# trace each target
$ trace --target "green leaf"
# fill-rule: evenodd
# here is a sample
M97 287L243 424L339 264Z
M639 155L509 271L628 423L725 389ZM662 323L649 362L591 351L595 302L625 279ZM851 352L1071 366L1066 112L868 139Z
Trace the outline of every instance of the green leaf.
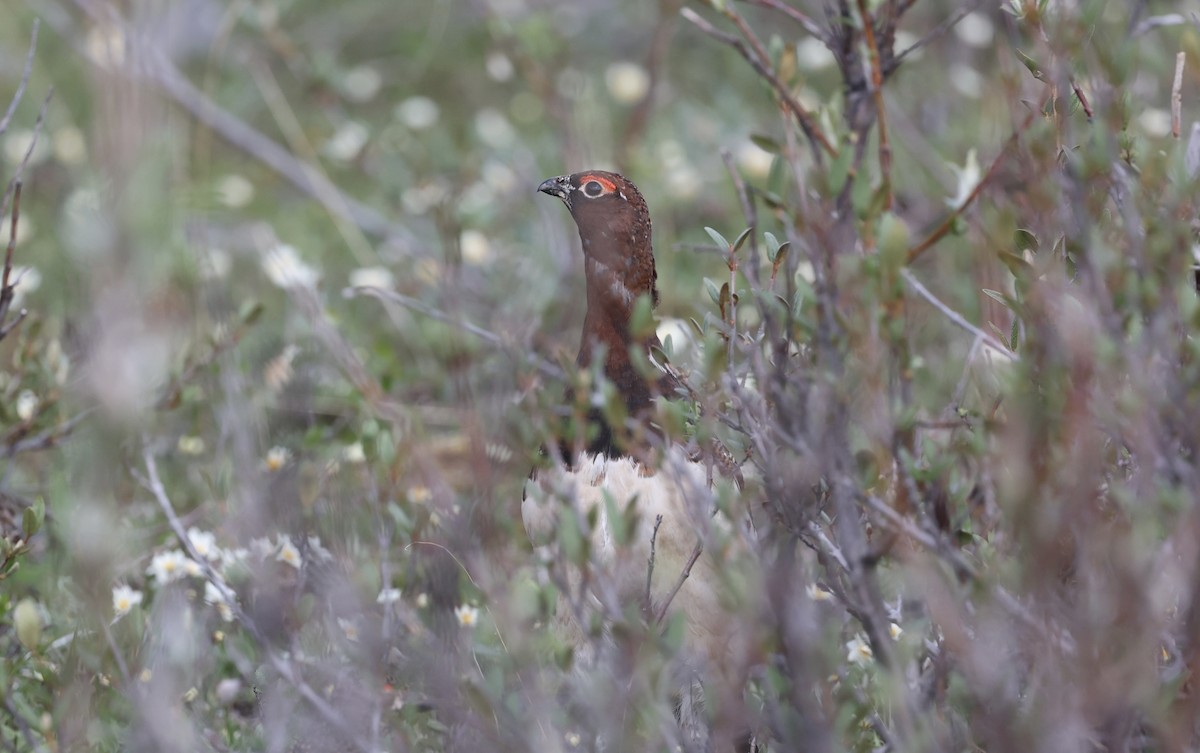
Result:
M239 320L242 325L249 325L254 324L264 311L264 307L262 303L256 300L252 299L243 303L240 307L238 316Z
M981 291L989 297L995 300L1011 310L1012 308L1012 303L1006 295L998 291L986 288Z
M753 228L748 228L744 229L741 233L735 240L732 247L732 253L736 254L749 236Z
M33 537L40 529L44 521L45 506L43 501L40 497L31 506L24 509L22 516L22 528L24 536L27 540Z
M718 304L720 300L720 289L714 281L706 277L704 280L704 285L713 303Z
M1029 230L1022 228L1018 228L1014 233L1014 246L1019 251L1030 250L1036 253L1040 246L1038 238Z
M718 303L720 310L722 319L727 321L727 308L730 302L730 291L728 283L722 285L719 294L719 299Z
M774 154L778 154L781 150L781 145L774 138L759 134L752 134L749 139L762 150Z
M1010 350L1016 352L1018 343L1019 325L1019 320L1014 316L1010 338Z
M786 261L790 247L790 240L779 246L775 253L772 264L771 281L774 282L779 270Z
M705 226L704 229L716 244L723 250L727 251L731 248L730 244L721 233L711 227Z
M781 245L776 236L772 233L768 231L764 233L764 238L767 251L767 255L768 260L773 261Z
M1016 52L1020 60L1037 80L1043 80L1044 76L1041 66L1034 59L1017 48Z

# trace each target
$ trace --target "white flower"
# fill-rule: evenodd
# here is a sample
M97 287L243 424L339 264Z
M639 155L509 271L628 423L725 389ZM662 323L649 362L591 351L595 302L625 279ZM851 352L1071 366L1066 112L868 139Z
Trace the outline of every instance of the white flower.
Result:
M217 199L224 206L235 209L244 207L251 202L255 194L255 189L251 181L242 175L234 173L224 175L218 180L215 187Z
M274 472L283 468L291 458L291 453L287 448L280 446L275 446L269 450L264 462L266 469L270 472Z
M308 535L307 540L308 552L318 560L323 561L333 561L333 554L326 548L322 544L319 536L313 535Z
M992 20L983 12L972 12L964 16L954 28L955 35L964 43L975 48L988 48L992 43L994 36L994 26Z
M81 163L86 155L86 143L83 133L76 126L65 126L55 131L53 135L53 151L56 159L64 164L73 165Z
M284 289L295 287L314 287L319 279L319 275L317 271L303 262L293 245L279 244L266 252L263 256L261 263L264 272L273 284Z
M774 156L751 141L746 141L737 149L737 161L742 170L749 176L762 179L768 176L774 160Z
M417 597L415 601L417 608L422 609L428 606L429 602L429 598L427 593L421 592Z
M382 76L378 70L368 65L362 65L351 69L346 74L342 82L347 97L353 101L361 103L369 101L375 97L382 87Z
M298 345L288 344L276 357L272 359L264 366L263 373L264 384L273 392L279 392L290 382L293 376L293 362L299 351Z
M223 570L243 563L249 555L249 551L244 548L236 548L234 549L226 549L220 550L220 563Z
M824 42L816 37L807 36L796 44L796 57L798 67L807 71L811 71L826 68L835 64L836 59Z
M947 164L957 177L956 196L945 202L952 208L956 209L962 206L981 181L981 170L977 160L976 151L972 148L968 153L964 165L960 167L951 163Z
M474 627L478 621L478 609L469 605L464 604L455 608L455 616L462 627Z
M155 554L146 572L153 578L159 586L165 585L183 577L186 573L187 563L191 561L179 549L173 549L168 551Z
M395 117L412 130L421 130L429 128L436 124L439 118L439 107L433 100L423 96L415 96L407 99L398 104L394 110Z
M488 76L498 82L505 82L511 79L514 73L514 66L508 57L500 52L493 52L487 57L485 65Z
M181 435L177 441L177 448L180 453L193 456L203 454L206 448L205 440L200 436Z
M230 598L228 598L221 588L211 581L205 583L204 601L209 604L215 607L223 620L227 622L232 622L234 618L232 607L232 603L236 603L236 595L230 591Z
M352 642L357 642L359 639L359 630L357 625L354 621L338 617L337 620L338 625L347 639Z
M323 152L331 159L342 162L348 162L356 158L365 146L369 138L369 131L366 126L356 121L348 121L341 124L330 138L324 143Z
M250 546L250 552L260 559L264 559L274 554L277 548L276 544L266 537L251 539Z
M197 269L201 278L209 281L220 280L227 277L232 267L232 261L228 252L219 248L209 248L197 255Z
M873 658L873 651L866 641L860 636L856 636L855 638L845 644L847 652L846 660L849 662L856 665L862 666L871 662Z
M376 600L378 604L391 604L399 601L401 597L401 593L400 589L392 588L384 588L379 593Z
M202 566L197 562L186 556L183 561L183 574L189 577L200 577L204 575Z
M19 393L16 403L16 411L19 418L24 422L30 421L35 415L40 402L36 394L26 388Z
M356 442L346 446L343 450L342 456L345 461L352 464L360 464L366 461L364 449L361 442Z
M289 536L281 534L277 536L278 546L278 550L275 559L296 569L299 569L301 565L301 559L299 551L292 542Z
M188 538L193 548L200 557L210 560L216 560L220 558L220 551L216 544L214 533L204 531L194 526L189 528L187 532Z
M890 637L894 640L898 640L903 633L903 629L895 622L891 622L889 625L889 633Z
M829 591L815 584L809 584L806 588L806 592L809 598L813 601L827 601L833 599L833 594Z
M432 498L432 491L427 487L422 485L418 485L410 488L407 493L407 498L410 503L417 504L424 504L429 502Z
M349 276L349 283L351 287L373 287L388 290L394 288L394 277L389 269L379 266L354 269Z
M476 114L474 124L475 131L478 136L486 145L495 149L502 149L507 147L516 139L516 132L504 114L494 108L484 108Z
M1166 109L1148 107L1141 110L1136 117L1136 122L1149 136L1161 138L1166 136L1171 132L1172 122L1172 116Z
M143 599L143 593L124 584L113 587L112 594L112 601L113 609L116 618L120 618L129 612L133 607L142 603Z
M3 146L4 157L11 165L18 165L24 158L34 140L34 131L29 129L14 129L7 134ZM49 153L44 135L38 137L28 163L30 167L44 160Z
M605 82L609 92L613 99L622 104L635 104L644 98L650 89L650 77L647 71L638 64L623 61L611 64L607 69L605 75Z
M460 245L463 261L476 266L486 264L493 256L491 245L486 235L477 230L470 229L462 231Z
M39 271L33 267L14 265L10 274L10 284L14 285L13 299L10 305L12 310L19 311L25 297L39 289L42 281L42 277ZM0 247L6 246L9 236L8 221L0 223ZM28 223L23 217L18 226L18 236L26 235Z

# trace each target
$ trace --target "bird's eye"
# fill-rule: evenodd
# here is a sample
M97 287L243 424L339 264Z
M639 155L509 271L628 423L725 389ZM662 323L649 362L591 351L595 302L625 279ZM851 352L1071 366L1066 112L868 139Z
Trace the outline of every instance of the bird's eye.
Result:
M590 197L599 197L603 192L603 187L598 181L588 181L583 187L584 194Z

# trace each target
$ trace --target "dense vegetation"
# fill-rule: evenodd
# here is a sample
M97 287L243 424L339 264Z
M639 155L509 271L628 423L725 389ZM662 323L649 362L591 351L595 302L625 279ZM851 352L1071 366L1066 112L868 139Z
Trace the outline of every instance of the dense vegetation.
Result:
M557 587L529 546L520 518L521 485L557 425L567 385L612 393L572 366L583 309L581 260L568 215L533 189L546 177L591 167L618 169L643 189L654 223L666 350L697 392L697 404L660 416L671 431L721 439L745 465L747 488L713 495L713 505L755 515L755 530L703 530L704 545L726 559L729 593L754 648L737 687L704 687L704 715L743 726L763 750L1194 750L1200 743L1194 673L1200 670L1200 331L1197 285L1197 2L1073 0L570 0L123 2L29 0L6 5L0 33L0 247L8 246L0 303L0 743L2 750L671 750L701 746L676 720L679 622L614 611L588 640L618 646L612 666L583 674L550 623ZM560 557L587 562L579 529L562 530Z

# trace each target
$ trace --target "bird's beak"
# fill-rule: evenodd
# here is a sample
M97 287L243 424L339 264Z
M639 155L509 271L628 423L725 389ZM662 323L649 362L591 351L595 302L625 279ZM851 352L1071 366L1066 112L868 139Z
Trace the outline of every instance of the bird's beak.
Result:
M569 176L558 176L543 181L536 191L556 196L569 205L569 197L571 189L570 180Z

